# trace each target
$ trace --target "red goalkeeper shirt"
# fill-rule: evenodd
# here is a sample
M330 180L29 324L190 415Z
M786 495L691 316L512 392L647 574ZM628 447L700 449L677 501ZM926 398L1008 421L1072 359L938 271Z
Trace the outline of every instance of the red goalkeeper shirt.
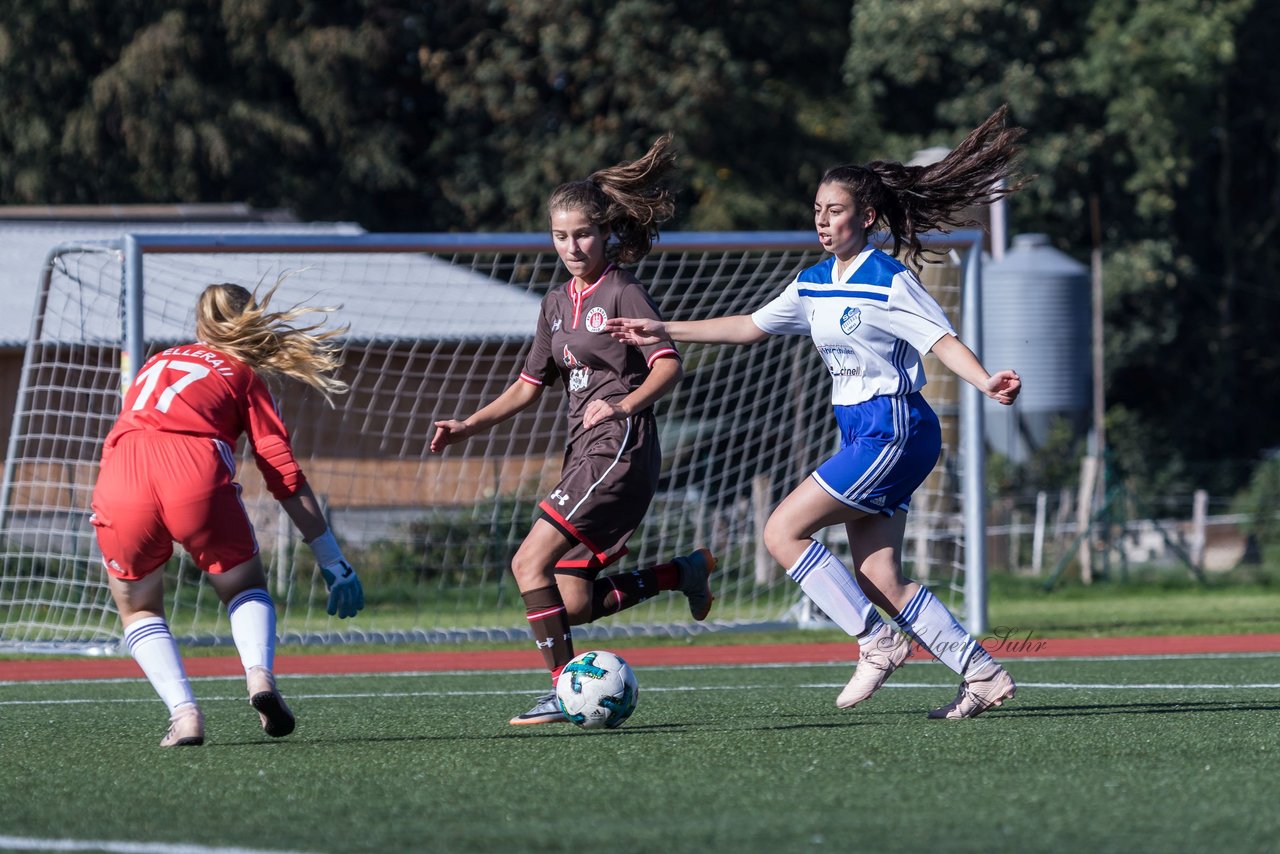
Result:
M242 432L247 434L259 469L275 499L288 498L305 484L305 478L293 454L286 427L266 385L249 365L200 343L168 348L147 361L126 393L121 413L106 440L103 459L125 433L148 430L205 437L222 441L232 450Z

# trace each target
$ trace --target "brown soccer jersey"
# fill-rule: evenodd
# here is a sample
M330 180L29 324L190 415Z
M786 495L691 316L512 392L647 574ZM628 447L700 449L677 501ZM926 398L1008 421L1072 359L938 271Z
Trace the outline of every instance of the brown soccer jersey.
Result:
M656 359L680 356L671 340L636 348L615 340L603 328L610 317L640 317L660 319L658 310L642 285L629 271L610 266L597 282L578 294L570 284L556 288L544 298L534 342L521 374L522 380L537 385L553 385L558 376L568 392L570 433L561 480L539 505L545 517L578 543L556 567L592 573L626 554L626 542L643 517L656 490L661 458L652 408L620 421L609 421L586 430L581 425L586 406L595 399L618 402L642 384Z
M595 398L617 403L644 382L654 361L665 356L680 357L670 339L640 347L626 346L604 331L606 320L616 317L661 319L655 304L632 273L611 265L598 280L581 293L574 292L572 283L553 289L543 300L535 339L521 374L521 379L536 385L552 385L558 376L564 382L568 395L571 444L582 432L582 418L586 406Z

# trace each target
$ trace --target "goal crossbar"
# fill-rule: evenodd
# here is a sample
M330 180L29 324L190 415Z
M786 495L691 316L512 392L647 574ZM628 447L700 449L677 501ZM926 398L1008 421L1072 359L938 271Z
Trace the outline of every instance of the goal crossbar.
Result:
M555 470L564 431L558 396L515 421L505 437L501 427L451 460L424 460L423 446L435 406L473 407L508 384L532 333L531 311L548 287L564 280L546 234L130 234L119 240L67 244L51 253L40 283L0 491L0 647L98 641L115 631L112 605L104 600L95 547L87 532L87 493L104 431L118 409L118 391L157 347L183 341L194 293L208 281L233 280L254 286L300 269L282 295L300 300L318 293L343 305L342 319L350 321L346 376L353 384L351 399L336 413L321 415L314 399L286 412L292 426L302 425L303 462L333 509L336 529L364 547L366 561L386 561L386 579L414 578L413 593L448 611L348 632L356 640L372 637L411 640L490 636L487 624L511 611L504 565L527 524L530 501ZM802 342L762 349L689 345L686 355L693 377L660 407L660 421L674 423L663 447L675 459L634 550L642 562L711 539L747 567L725 577L727 616L712 624L719 628L777 624L798 595L761 554L758 525L787 486L831 450L827 390ZM764 302L801 269L821 259L812 232L665 233L637 270L667 318L741 313ZM942 471L955 481L922 500L906 558L928 573L951 562L950 577L929 579L951 587L968 628L986 632L982 393L956 382L938 408L943 417L954 410L954 445ZM298 543L269 501L258 501L253 514L287 636L327 638L342 636L347 627L318 615L315 569L293 553ZM943 300L966 341L980 355L982 232L962 231L924 237L952 297ZM175 609L190 617L186 638L225 636L215 600L180 553L167 571L174 575ZM619 633L703 630L667 607L645 603ZM768 420L795 418L794 448L764 426ZM469 606L484 629L466 628Z

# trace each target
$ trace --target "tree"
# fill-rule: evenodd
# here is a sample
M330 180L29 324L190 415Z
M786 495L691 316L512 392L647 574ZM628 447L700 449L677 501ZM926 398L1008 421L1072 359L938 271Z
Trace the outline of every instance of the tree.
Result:
M430 4L377 0L28 0L0 6L0 191L9 203L249 202L259 207L293 207L303 218L355 220L376 230L541 230L546 196L556 184L642 152L657 134L673 129L683 154L678 227L694 229L808 228L810 196L823 169L835 163L907 158L919 147L952 144L1003 101L1029 130L1026 168L1038 178L1011 201L1017 230L1048 232L1060 248L1084 259L1092 248L1091 199L1099 202L1105 259L1109 434L1119 465L1138 487L1160 483L1230 492L1244 482L1252 460L1280 434L1280 415L1263 399L1280 366L1271 338L1280 321L1272 274L1280 262L1280 69L1271 57L1280 29L1280 4L1246 0L794 0L577 0L551 5L533 0L461 0Z
M354 219L371 228L420 230L541 229L545 195L555 184L641 152L657 134L674 129L683 153L681 228L781 228L808 224L808 196L823 166L856 155L862 135L835 69L848 46L847 6L816 0L785 6L763 0L627 0L615 3L585 0L552 6L533 0L461 0L437 5L372 0L174 0L31 0L0 12L0 58L19 50L36 61L0 63L0 83L14 96L0 120L0 186L12 202L101 202L248 201L261 207L290 207L309 218ZM813 33L792 26L798 13L815 24Z
M404 44L408 37L401 15L376 0L311 1L185 0L164 5L136 0L39 0L11 6L0 20L0 50L18 50L36 59L30 66L6 62L0 84L20 98L0 121L0 141L9 156L0 183L11 202L100 202L247 201L264 207L289 206L306 216L354 218L376 222L390 208L416 207L417 168L422 154L415 144L432 122L433 93L424 90L405 61Z
M1275 109L1236 102L1236 76L1247 68L1274 82L1275 70L1259 68L1278 29L1273 5L1244 0L1206 4L1195 0L1067 0L1027 3L998 0L865 0L856 5L846 75L879 117L887 141L899 150L940 142L950 143L1002 101L1010 103L1015 120L1030 129L1027 164L1038 179L1013 200L1013 214L1024 230L1046 231L1080 258L1091 249L1090 198L1100 200L1106 262L1107 400L1127 416L1115 419L1114 446L1133 450L1117 456L1120 467L1147 484L1178 471L1194 485L1229 492L1246 472L1221 461L1248 457L1280 428L1275 415L1258 414L1242 437L1238 405L1245 390L1264 380L1243 346L1241 298L1265 282L1261 267L1246 273L1238 250L1257 242L1247 234L1259 222L1275 222ZM1270 207L1239 201L1233 169L1243 154ZM1250 208L1256 219L1243 221L1236 207ZM1274 317L1274 310L1258 306L1258 316ZM1276 88L1257 87L1274 102Z
M589 171L642 153L658 134L673 129L682 152L685 193L682 226L693 228L756 228L795 224L807 216L809 187L799 190L813 165L796 163L795 142L807 138L790 96L796 85L774 82L772 57L736 51L764 49L766 38L786 33L789 11L764 2L686 3L634 0L549 5L531 0L505 0L458 16L446 47L429 51L422 69L445 99L445 118L432 150L452 166L439 185L468 227L539 229L545 227L544 201L550 188L563 181L585 178ZM836 63L845 44L842 37L824 42L826 60ZM774 39L797 54L803 37ZM799 214L779 212L779 197Z

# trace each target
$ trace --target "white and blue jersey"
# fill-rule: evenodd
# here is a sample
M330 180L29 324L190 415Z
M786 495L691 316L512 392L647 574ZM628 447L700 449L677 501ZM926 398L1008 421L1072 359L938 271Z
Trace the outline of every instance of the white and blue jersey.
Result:
M834 256L801 272L779 296L752 314L753 322L767 334L809 334L832 378L832 399L842 438L842 449L812 476L832 497L863 512L892 514L895 509L907 509L911 495L936 464L942 440L936 417L919 392L926 382L921 359L942 336L956 332L943 311L909 268L885 252L869 246L837 277Z
M852 405L885 395L901 395L920 390L926 384L921 359L944 334L956 334L946 315L910 269L884 251L868 247L837 278L834 256L801 272L780 295L751 315L758 328L770 334L810 334L832 378L834 405Z

